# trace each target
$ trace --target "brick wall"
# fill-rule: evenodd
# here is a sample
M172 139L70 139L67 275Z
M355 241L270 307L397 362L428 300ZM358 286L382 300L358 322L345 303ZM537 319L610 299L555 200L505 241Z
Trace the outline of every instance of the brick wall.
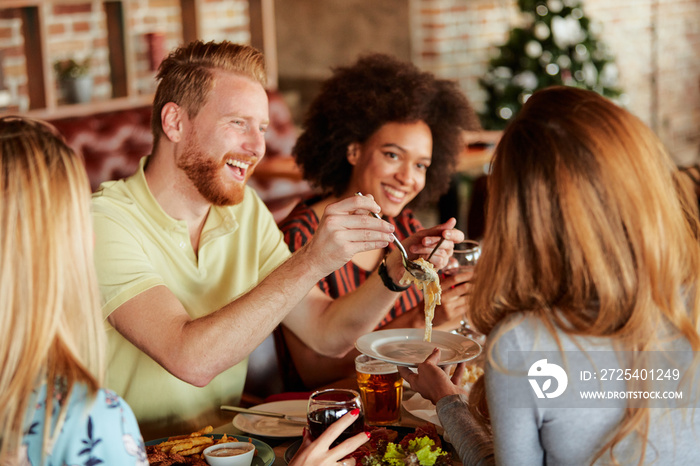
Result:
M487 97L479 86L478 79L486 70L493 50L492 45L503 43L511 26L518 22L517 11L515 1L473 0L466 2L455 0L420 0L413 3L412 15L413 19L413 61L421 67L432 71L442 77L457 80L474 105L480 108Z
M128 5L128 16L126 26L130 43L136 60L133 67L134 71L135 86L139 93L151 93L155 91L154 73L151 69L148 57L148 48L146 34L163 34L163 48L164 53L182 43L182 31L180 5L179 0L131 0Z
M684 165L696 162L700 156L700 0L584 0L584 13L600 26L600 38L608 44L615 55L629 110L656 130L678 163ZM510 28L520 20L515 0L405 0L410 8L408 34L413 60L420 66L441 76L456 79L477 108L483 105L484 95L477 80L486 70L490 54L503 42ZM105 26L106 20L101 0L53 0L58 4L42 3L48 34L48 53L54 59L92 56L96 100L107 99L111 96ZM136 59L134 68L135 86L138 93L153 92L153 74L149 65L146 35L155 32L164 34L164 50L170 50L181 43L182 33L179 0L123 0L128 12L127 39ZM5 84L21 111L28 109L26 68L22 47L21 20L17 9L3 10L0 3L0 51L4 56L2 67ZM247 0L203 0L199 2L201 34L205 40L228 40L250 43ZM319 34L320 28L291 28L292 37L281 35L278 27L278 41L303 41L308 35L317 44L328 43ZM290 0L277 0L277 22L284 22L289 15ZM376 18L376 29L397 27L393 18ZM300 62L287 66L301 72L309 68L308 63ZM376 0L366 0L370 6L376 4Z
M107 44L106 17L101 0L54 0L39 4L45 21L47 52L52 61L70 58L82 59L90 57L95 81L92 100L105 100L111 98L112 92L109 76L109 52ZM180 0L122 0L126 14L127 45L133 52L135 59L133 64L135 94L148 94L154 91L153 72L150 67L146 34L157 33L164 35L163 48L166 52L181 44L183 35L180 6ZM29 107L27 88L26 65L23 48L22 24L19 8L3 9L0 2L0 52L3 56L2 67L5 85L11 93L13 104L20 111L26 111ZM200 2L200 24L205 25L200 33L204 40L225 39L246 43L250 42L247 0L205 0Z
M625 91L627 108L655 130L671 153L674 160L681 165L689 165L700 160L700 0L584 0L584 13L600 26L599 38L609 46L616 57L621 85ZM494 52L494 47L503 43L510 28L519 21L516 0L418 0L413 3L413 59L417 64L442 76L456 79L477 107L483 106L485 96L478 84L478 78L485 72L490 54Z
M22 47L21 23L18 10L0 10L0 50L3 60L2 67L2 71L4 86L10 93L12 102L20 106L20 108L28 108L26 67Z
M94 78L93 93L96 98L111 96L111 86L109 78L109 58L107 46L107 34L104 25L104 15L99 4L92 2L45 5L43 6L46 20L47 40L47 55L56 60L68 59L72 58L80 61L90 59L91 73Z

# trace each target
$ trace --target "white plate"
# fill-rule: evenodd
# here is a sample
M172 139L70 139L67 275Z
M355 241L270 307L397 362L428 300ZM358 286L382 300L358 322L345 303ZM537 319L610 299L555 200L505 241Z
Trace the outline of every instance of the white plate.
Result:
M283 419L240 413L233 418L233 425L238 429L249 434L270 437L295 437L303 435L304 425L288 422ZM295 416L306 417L307 405L307 400L287 400L262 404L252 407L252 409L286 414Z
M355 343L356 348L363 354L398 365L414 367L421 363L432 353L433 349L437 347L441 349L441 358L437 365L447 365L470 360L476 358L482 351L481 345L468 337L440 331L433 331L431 342L424 341L424 329L389 329L387 330L379 330L362 336Z

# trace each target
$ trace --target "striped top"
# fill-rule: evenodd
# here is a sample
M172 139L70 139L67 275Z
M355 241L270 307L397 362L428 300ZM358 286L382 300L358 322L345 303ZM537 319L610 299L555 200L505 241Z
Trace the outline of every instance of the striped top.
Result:
M319 219L310 206L321 199L317 197L300 203L295 207L286 219L281 222L280 226L290 250L294 252L308 242L319 226ZM368 271L356 265L351 261L343 266L320 281L319 286L327 295L335 299L353 291L361 285L374 271ZM408 290L401 292L394 306L376 328L381 328L397 317L417 306L423 297L413 284ZM417 231L421 230L422 226L409 209L404 209L397 217L385 219L395 226L395 235L401 241ZM397 246L391 243L387 249L387 253Z

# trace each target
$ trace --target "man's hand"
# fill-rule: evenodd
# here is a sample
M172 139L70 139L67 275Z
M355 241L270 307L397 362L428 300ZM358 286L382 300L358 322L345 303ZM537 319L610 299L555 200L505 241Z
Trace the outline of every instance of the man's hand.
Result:
M370 216L369 212L380 213L380 208L371 196L353 196L327 206L321 219L317 231L305 247L308 253L309 259L327 275L340 268L352 259L355 254L375 249L385 248L393 240L392 235L394 228L390 223Z
M465 372L465 363L459 363L452 377L451 377L442 369L437 364L440 358L440 352L439 348L435 348L429 357L422 363L417 366L417 373L412 371L408 367L398 366L399 372L403 379L409 383L412 389L419 393L425 398L436 404L443 397L454 394L467 393L459 384Z

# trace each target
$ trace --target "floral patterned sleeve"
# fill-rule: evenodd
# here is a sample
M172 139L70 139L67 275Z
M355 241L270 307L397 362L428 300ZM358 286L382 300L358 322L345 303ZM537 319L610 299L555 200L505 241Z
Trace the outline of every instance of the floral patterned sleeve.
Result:
M41 459L41 450L44 420L45 386L41 390L37 403L33 406L34 412L33 420L24 435L22 455L26 465L50 464L55 465L77 465L92 466L102 464L136 465L147 466L148 462L142 437L136 420L129 406L111 390L100 389L91 403L86 395L86 388L80 385L75 387L70 399L65 421L60 432L49 447L50 455Z

